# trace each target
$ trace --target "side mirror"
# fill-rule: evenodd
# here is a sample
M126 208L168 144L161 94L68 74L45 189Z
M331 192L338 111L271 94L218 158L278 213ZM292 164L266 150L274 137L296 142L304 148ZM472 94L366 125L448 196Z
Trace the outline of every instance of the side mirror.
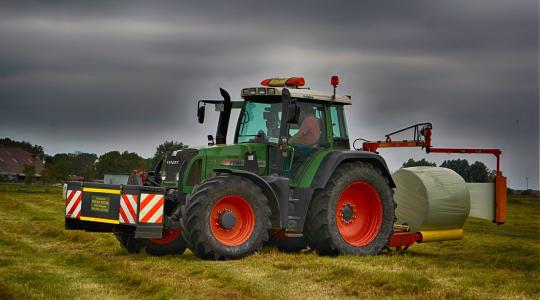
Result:
M205 113L205 106L203 105L198 107L197 118L198 116L198 121L200 124L204 123Z
M291 102L291 103L288 108L288 118L287 122L290 124L298 124L299 122L300 107L297 105L296 101Z

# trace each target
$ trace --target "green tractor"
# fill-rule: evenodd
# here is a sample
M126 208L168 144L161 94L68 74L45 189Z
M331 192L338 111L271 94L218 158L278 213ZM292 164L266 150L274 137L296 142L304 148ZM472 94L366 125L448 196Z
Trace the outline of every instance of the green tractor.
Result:
M376 255L387 246L394 229L396 204L393 199L394 182L383 158L375 153L367 151L351 151L344 110L344 106L351 104L350 96L335 95L338 78L333 76L331 82L334 87L334 93L325 93L303 88L304 78L265 79L260 86L241 89L242 101L232 101L226 90L220 89L223 100L199 100L197 113L199 122L204 123L207 106L213 105L219 114L216 137L208 136L208 146L177 151L169 155L148 174L133 174L127 184L119 185L85 182L68 182L65 188L66 212L66 228L98 232L113 232L123 246L130 252L138 252L144 249L149 253L157 255L183 253L187 247L197 256L203 259L235 259L247 256L262 248L266 244L272 244L284 251L299 251L308 247L323 255L351 254L356 255ZM227 134L232 109L240 110L232 145L227 143Z

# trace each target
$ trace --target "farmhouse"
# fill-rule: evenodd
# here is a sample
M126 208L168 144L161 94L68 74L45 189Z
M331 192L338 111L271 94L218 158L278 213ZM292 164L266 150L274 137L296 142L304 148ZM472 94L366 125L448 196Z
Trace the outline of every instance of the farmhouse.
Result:
M35 170L34 177L40 178L44 167L43 162L35 155L23 149L16 147L11 147L0 145L0 181L17 181L24 180L25 178L24 170L26 165L33 165Z

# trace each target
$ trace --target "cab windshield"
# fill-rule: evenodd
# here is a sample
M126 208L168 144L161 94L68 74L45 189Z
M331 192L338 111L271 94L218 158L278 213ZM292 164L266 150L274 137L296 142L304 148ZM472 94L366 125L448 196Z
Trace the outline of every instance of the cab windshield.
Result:
M239 143L273 143L277 144L279 140L280 123L282 106L281 102L267 103L246 101L240 117L240 122L238 126L236 142Z

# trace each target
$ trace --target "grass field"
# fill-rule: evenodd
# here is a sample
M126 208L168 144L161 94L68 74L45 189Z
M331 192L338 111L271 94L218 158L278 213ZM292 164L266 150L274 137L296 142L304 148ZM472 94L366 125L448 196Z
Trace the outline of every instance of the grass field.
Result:
M321 257L314 253L283 254L270 247L246 259L225 262L201 261L188 252L182 256L153 257L145 254L131 255L122 250L112 235L63 230L63 202L61 198L61 189L48 187L27 187L20 185L0 185L0 299L48 298L119 299L154 298L259 298L263 299L288 298L525 298L539 299L540 295L540 201L537 197L517 196L510 197L507 225L497 226L478 220L469 220L465 228L465 239L458 241L415 245L404 255L389 254L376 257Z

